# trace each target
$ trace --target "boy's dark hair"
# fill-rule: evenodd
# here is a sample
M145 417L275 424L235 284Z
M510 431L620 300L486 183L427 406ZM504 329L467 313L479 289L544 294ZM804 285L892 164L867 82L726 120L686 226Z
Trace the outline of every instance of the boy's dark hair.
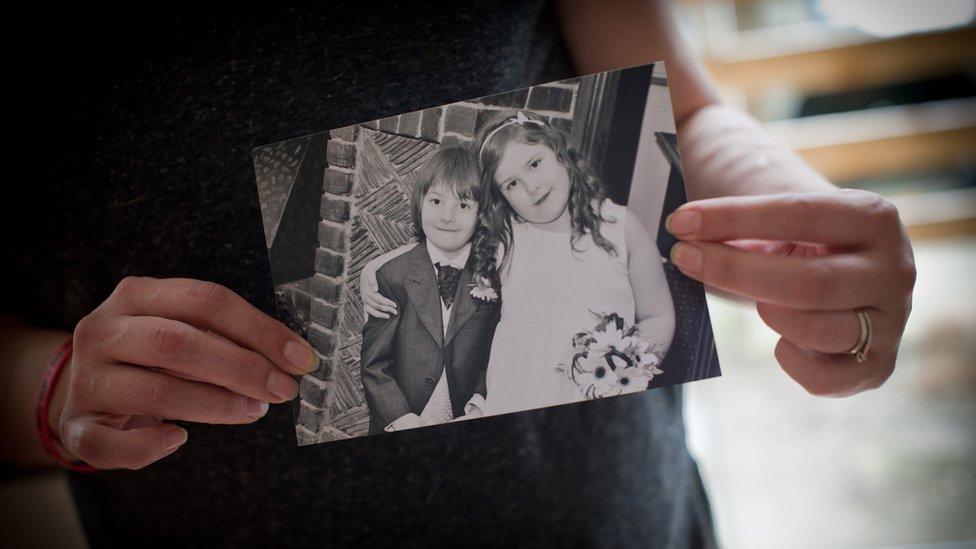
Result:
M465 148L457 146L442 148L435 153L421 170L411 197L411 208L414 227L418 238L424 238L421 216L422 202L428 191L434 186L442 185L454 193L462 200L472 200L480 205L482 192L477 159Z

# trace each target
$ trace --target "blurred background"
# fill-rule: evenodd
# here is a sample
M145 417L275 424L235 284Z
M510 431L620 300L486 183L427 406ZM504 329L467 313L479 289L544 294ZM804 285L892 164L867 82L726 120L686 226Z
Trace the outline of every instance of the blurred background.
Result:
M761 322L753 307L708 297L723 377L686 386L689 443L702 468L723 546L731 548L799 547L976 546L976 30L973 26L976 4L973 0L684 0L677 4L681 26L722 88L724 99L750 112L836 184L879 192L898 206L915 248L918 276L914 304L895 373L882 389L843 400L812 398L782 372L771 354L778 337Z
M813 398L781 372L771 353L778 337L761 323L753 308L708 297L724 377L688 385L686 403L690 445L702 469L724 548L939 546L976 545L976 337L976 0L677 0L676 7L683 30L721 86L725 100L746 109L835 183L880 192L898 205L914 244L918 273L914 305L895 373L883 389L843 400ZM85 547L63 478L55 474L7 474L0 482L1 529L3 546Z

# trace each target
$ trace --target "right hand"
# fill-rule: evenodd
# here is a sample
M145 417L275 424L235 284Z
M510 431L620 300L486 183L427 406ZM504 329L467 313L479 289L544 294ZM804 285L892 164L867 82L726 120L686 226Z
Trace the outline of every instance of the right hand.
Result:
M50 413L50 426L69 455L101 469L140 469L176 451L187 439L186 431L168 420L219 424L247 424L264 417L270 402L280 403L293 399L299 389L292 376L310 372L317 366L317 355L303 339L220 284L187 279L128 278L121 281L108 299L76 325L72 362L55 389L56 397ZM64 406L55 410L60 399Z
M360 272L360 294L363 306L364 312L368 315L376 318L387 319L397 314L397 308L395 302L385 297L380 293L376 276L377 269L385 263L383 255L368 262Z

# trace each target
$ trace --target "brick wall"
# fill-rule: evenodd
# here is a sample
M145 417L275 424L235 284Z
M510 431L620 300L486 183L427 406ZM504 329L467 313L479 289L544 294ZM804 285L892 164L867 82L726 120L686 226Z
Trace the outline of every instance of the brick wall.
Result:
M478 129L495 110L525 109L545 117L552 125L571 132L580 82L570 80L394 116L329 132L325 153L327 165L323 180L314 277L277 287L279 302L288 312L288 320L317 349L321 363L320 369L301 378L296 427L300 445L363 435L368 431L368 418L359 375L359 355L364 317L359 296L358 276L367 261L414 238L408 198L420 167L439 147L470 143Z

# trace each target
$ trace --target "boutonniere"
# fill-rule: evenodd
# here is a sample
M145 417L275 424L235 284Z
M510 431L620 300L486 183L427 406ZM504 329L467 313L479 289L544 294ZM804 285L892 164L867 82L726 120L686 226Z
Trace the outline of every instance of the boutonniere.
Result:
M488 303L496 301L498 299L498 295L496 291L492 286L491 281L485 277L477 276L476 279L476 284L472 284L472 289L469 294L474 298Z

